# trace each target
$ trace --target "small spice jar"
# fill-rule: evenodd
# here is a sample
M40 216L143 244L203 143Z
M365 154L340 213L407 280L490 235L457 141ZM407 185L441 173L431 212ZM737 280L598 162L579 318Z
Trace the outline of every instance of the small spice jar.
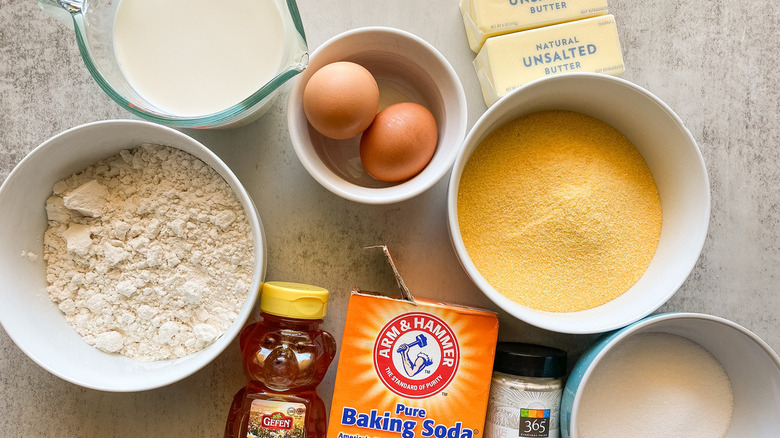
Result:
M536 437L560 438L559 414L567 357L566 352L555 348L531 344L502 342L497 344L485 429L485 438Z

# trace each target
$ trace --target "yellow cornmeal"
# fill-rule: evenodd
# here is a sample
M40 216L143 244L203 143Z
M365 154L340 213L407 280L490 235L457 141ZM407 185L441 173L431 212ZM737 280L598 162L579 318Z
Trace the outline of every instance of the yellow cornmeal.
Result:
M655 183L642 157L628 139L608 124L583 114L565 111L543 111L519 118L495 130L478 146L465 166L458 193L458 217L462 236L469 255L483 277L500 293L521 304L535 309L556 312L568 312L589 309L611 301L625 292L643 275L656 250L662 222L661 206Z

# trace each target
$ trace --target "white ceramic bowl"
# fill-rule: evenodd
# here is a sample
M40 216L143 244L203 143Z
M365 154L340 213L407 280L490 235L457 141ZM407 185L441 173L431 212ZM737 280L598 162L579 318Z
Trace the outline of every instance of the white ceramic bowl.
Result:
M48 140L33 150L17 165L0 188L0 269L0 322L15 344L35 362L50 372L77 385L100 390L121 392L146 390L170 384L191 375L217 357L238 334L253 309L265 271L266 258L265 239L260 220L253 202L237 178L221 160L201 143L173 129L144 121L117 120L90 123L66 131ZM137 146L143 143L162 144L180 149L198 158L216 170L234 190L250 223L255 249L255 265L249 297L229 330L205 349L176 360L142 362L121 355L105 353L87 344L67 322L46 291L45 264L43 260L43 234L47 227L45 201L51 194L54 183L103 158L117 154L120 150ZM29 252L39 255L33 262L22 255Z
M703 159L695 141L680 119L666 104L646 90L625 80L601 74L573 73L548 77L530 83L514 91L500 100L479 119L467 137L453 169L448 190L448 225L453 246L462 265L475 284L496 304L511 315L530 324L549 330L567 333L598 333L620 328L649 314L666 302L684 282L697 262L707 234L710 211L709 182ZM550 109L577 111L604 121L623 133L636 147L645 160L655 180L662 206L663 222L657 250L645 273L632 288L616 299L597 307L583 311L558 313L541 311L520 305L496 291L477 270L464 245L459 227L457 212L457 197L460 179L469 157L486 136L500 126L525 114Z
M725 319L709 315L689 313L670 313L648 317L623 329L599 338L579 359L567 381L561 404L561 433L563 438L578 438L579 408L583 393L594 370L598 368L605 355L626 339L641 333L656 332L667 333L688 338L706 349L720 362L730 381L734 397L734 407L731 426L725 438L776 438L780 429L780 416L776 415L780 403L780 357L760 338L742 326ZM668 434L673 437L673 430Z
M288 99L288 127L295 152L306 169L322 186L345 199L368 204L389 204L409 199L427 190L443 177L451 167L466 132L467 122L467 109L464 91L456 73L449 63L433 46L416 36L401 30L379 27L367 27L353 30L340 34L327 41L312 53L308 68L295 80ZM303 110L302 98L304 89L310 77L320 68L330 63L344 60L358 63L370 71L377 81L380 91L380 110L391 104L406 101L421 104L430 110L437 122L439 138L433 158L424 170L409 180L396 184L377 181L365 172L360 162L359 151L359 136L346 140L335 140L322 136L308 122Z

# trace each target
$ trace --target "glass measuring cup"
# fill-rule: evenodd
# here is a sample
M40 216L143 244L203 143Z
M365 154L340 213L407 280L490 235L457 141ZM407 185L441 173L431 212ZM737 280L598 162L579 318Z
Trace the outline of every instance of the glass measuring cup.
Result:
M190 116L175 114L160 108L149 101L134 89L120 68L114 49L114 17L121 1L113 0L38 0L39 6L57 18L63 18L73 23L78 47L87 68L100 87L117 103L132 113L142 118L165 125L187 128L228 128L243 125L260 117L269 107L280 88L290 79L305 69L308 63L308 49L302 24L295 0L272 0L278 8L282 19L283 39L282 60L274 77L240 102L217 112L200 116Z

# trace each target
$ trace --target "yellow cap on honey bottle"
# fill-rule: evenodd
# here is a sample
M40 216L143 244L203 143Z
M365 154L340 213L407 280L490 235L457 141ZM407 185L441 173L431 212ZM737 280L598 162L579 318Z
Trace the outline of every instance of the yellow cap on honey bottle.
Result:
M329 293L327 289L316 286L298 283L273 281L264 283L262 287L260 306L261 311L273 315L292 318L305 319L322 319L326 314Z

